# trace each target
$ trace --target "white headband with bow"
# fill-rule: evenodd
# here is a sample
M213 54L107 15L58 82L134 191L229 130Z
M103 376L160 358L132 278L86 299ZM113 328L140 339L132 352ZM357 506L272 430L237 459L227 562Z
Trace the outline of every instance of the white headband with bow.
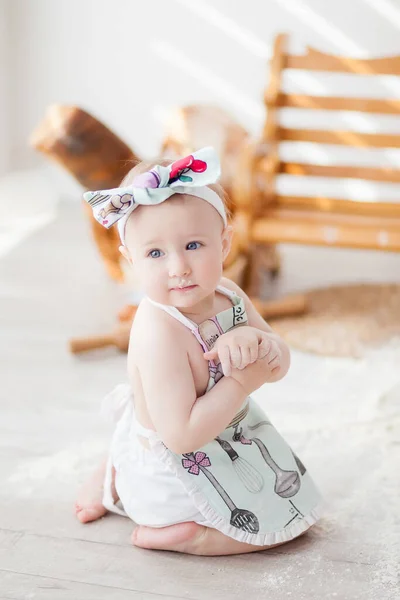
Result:
M149 171L137 176L129 186L106 190L84 192L83 198L91 205L95 219L107 229L117 222L121 240L124 245L125 222L138 205L156 205L163 202L176 193L192 195L201 198L213 206L221 216L226 227L227 221L225 207L219 195L206 185L216 183L220 175L220 166L217 154L213 148L206 147L184 158L178 160L167 166L156 165Z

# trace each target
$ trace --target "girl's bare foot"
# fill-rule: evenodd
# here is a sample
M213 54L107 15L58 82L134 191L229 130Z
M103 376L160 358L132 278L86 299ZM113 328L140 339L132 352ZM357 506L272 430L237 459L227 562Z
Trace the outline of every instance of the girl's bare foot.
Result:
M104 461L79 491L77 500L75 504L75 510L77 518L83 523L87 523L98 519L102 517L107 513L107 509L102 505L103 493L103 487L106 468L106 461ZM118 500L114 487L115 473L113 468L113 490L112 490L114 501Z
M166 550L191 554L209 556L220 556L246 553L265 550L281 545L282 543L266 546L257 546L237 541L223 534L218 530L199 525L193 522L188 522L162 528L154 528L143 526L138 526L134 531L132 535L132 542L135 546L148 549Z

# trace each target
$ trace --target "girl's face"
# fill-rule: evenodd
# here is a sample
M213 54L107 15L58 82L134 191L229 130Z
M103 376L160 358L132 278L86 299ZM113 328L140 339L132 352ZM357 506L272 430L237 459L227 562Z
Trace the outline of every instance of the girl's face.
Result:
M231 239L231 227L224 228L221 216L210 204L203 200L190 195L176 194L161 204L154 206L138 206L126 223L125 236L125 247L121 247L121 251L132 264L141 290L154 301L184 309L202 305L202 301L213 293L221 278L223 262L229 251Z

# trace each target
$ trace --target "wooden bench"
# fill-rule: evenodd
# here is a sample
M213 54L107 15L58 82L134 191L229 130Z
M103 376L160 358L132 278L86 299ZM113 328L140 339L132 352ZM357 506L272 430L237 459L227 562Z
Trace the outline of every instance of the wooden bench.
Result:
M362 60L324 54L309 47L303 56L287 53L288 38L284 33L276 37L270 68L269 84L264 97L267 114L261 137L257 142L249 144L243 155L233 187L234 201L236 205L236 228L240 235L241 247L254 257L253 248L258 245L267 246L279 243L292 243L379 250L400 251L400 202L371 202L325 197L324 193L318 194L318 181L324 178L350 178L370 181L400 183L400 169L359 166L320 165L309 162L286 162L281 159L279 150L281 142L309 142L317 145L330 144L360 148L400 148L400 134L364 133L344 130L287 128L279 124L279 109L286 107L308 110L352 111L390 115L400 115L400 99L373 99L356 97L317 96L309 94L290 94L283 92L282 75L286 69L298 69L311 72L319 71L352 74L356 86L357 76L400 75L400 56ZM311 197L299 195L283 195L277 192L276 181L279 174L287 174L297 177L316 176L315 191ZM259 265L253 265L253 275L259 273Z

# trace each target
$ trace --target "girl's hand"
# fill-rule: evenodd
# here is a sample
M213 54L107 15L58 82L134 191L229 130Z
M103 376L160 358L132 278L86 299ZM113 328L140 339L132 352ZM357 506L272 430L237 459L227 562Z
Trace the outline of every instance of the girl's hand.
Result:
M265 383L276 380L282 365L283 358L281 349L278 343L275 339L271 338L264 343L270 344L269 350L264 357L258 359L253 363L248 365L244 370L238 369L233 369L230 376L240 383L248 395L261 387Z
M243 326L225 333L218 338L213 348L204 354L205 360L214 360L219 359L224 375L229 377L232 373L232 369L242 370L252 363L269 355L273 352L272 341L267 333L253 327L247 326Z

